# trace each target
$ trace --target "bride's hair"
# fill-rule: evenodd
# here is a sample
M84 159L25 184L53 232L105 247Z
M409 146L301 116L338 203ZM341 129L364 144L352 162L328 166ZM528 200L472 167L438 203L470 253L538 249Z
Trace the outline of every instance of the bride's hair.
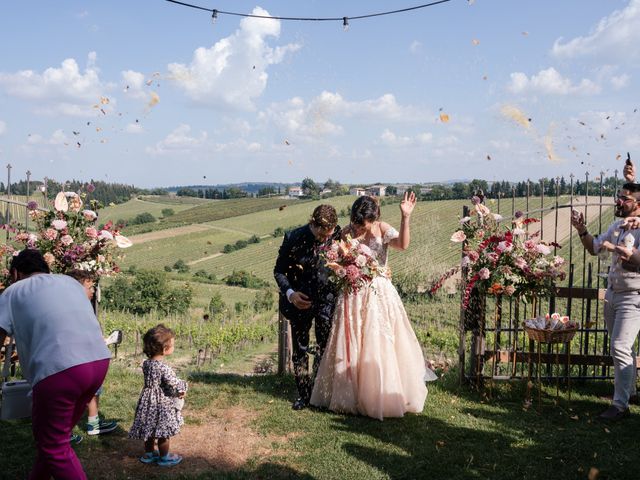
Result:
M378 220L380 216L380 208L378 202L374 197L366 196L360 196L354 203L351 208L351 212L350 219L352 224L359 225L363 225L365 221L374 222Z

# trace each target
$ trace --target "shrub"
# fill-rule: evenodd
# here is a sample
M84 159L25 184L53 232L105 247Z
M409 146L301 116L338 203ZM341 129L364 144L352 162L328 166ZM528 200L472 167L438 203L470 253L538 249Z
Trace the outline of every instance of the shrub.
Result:
M260 243L261 240L260 239L257 235L253 235L253 236L249 238L247 242L250 244L255 244Z
M253 306L256 313L258 313L261 311L268 311L272 309L274 304L274 296L272 290L268 290L264 291L257 291Z
M164 271L167 272L172 272L173 270L171 266L167 265L164 266Z
M206 271L201 269L201 270L196 271L194 274L195 277L209 279L209 276L207 272Z
M240 286L246 288L251 288L256 289L261 288L267 284L258 277L252 274L245 271L233 271L233 273L225 278L225 284L232 286Z
M222 296L219 292L213 293L213 295L209 303L208 310L210 314L215 317L222 315L227 308L225 302L223 301Z
M130 280L122 276L116 278L112 284L104 289L105 305L107 309L128 311L135 314L145 314L157 309L164 314L183 313L190 307L192 299L192 289L187 283L181 288L170 288L165 272L138 270L135 276Z
M171 208L165 208L161 210L161 212L163 217L167 217L171 216L175 214L175 211Z
M173 268L174 269L180 273L187 273L190 269L190 268L181 258L174 263Z
M236 248L235 246L230 244L226 244L223 249L223 253L231 253L236 250Z
M284 235L285 231L283 227L278 227L273 231L272 236L275 238L279 237Z
M127 222L130 225L136 225L156 222L156 218L150 213L146 212L143 212Z
M236 251L237 250L242 249L247 247L248 243L246 240L238 240L235 244Z

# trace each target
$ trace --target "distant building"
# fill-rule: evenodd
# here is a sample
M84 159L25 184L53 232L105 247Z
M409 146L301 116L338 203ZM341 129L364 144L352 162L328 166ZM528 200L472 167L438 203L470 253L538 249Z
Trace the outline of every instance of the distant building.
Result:
M410 189L413 185L407 184L397 184L399 185L395 185L396 189L396 195L401 196L403 196L406 191Z
M427 195L425 194L430 194L432 190L432 187L421 187L420 190L420 194Z
M364 196L368 193L366 193L366 189L358 187L352 187L351 189L350 187L349 193L350 195L359 196Z
M381 197L385 196L386 190L386 186L380 185L373 185L375 186L371 186L366 189L366 195L368 195L374 197Z
M298 186L293 186L288 188L288 196L292 198L298 198L304 195L303 192L302 188Z
M330 195L332 192L332 190L330 189L326 189L326 188L321 191L320 192L320 196Z

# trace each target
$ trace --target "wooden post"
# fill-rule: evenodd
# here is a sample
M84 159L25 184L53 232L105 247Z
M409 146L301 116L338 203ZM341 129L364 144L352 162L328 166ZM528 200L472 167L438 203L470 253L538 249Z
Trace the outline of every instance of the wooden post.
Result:
M289 329L289 321L279 311L278 316L278 370L277 372L279 376L288 373L289 347L288 331Z

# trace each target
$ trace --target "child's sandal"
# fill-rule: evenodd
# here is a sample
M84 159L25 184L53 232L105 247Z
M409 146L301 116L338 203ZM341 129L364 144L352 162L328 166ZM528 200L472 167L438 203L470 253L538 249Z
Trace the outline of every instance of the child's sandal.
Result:
M170 453L163 457L160 457L157 461L157 465L161 466L166 467L174 466L180 463L183 459L183 457L179 455Z
M139 458L140 462L144 463L145 464L150 464L155 463L159 460L160 456L159 451L155 450L157 451L151 452L145 452L145 454Z

